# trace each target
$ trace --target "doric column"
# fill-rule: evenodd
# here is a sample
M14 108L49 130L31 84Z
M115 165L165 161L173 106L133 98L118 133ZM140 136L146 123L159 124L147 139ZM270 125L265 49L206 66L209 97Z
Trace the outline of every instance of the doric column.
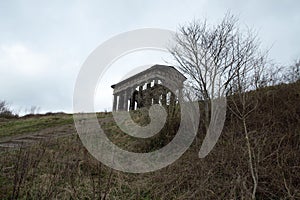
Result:
M129 110L134 110L135 106L135 99L136 101L135 96L133 93L130 99L130 105Z
M123 109L124 111L128 111L128 95L129 97L128 92L126 89L124 92L124 100Z
M147 82L146 89L152 88L151 87L151 82L149 82L148 84Z
M171 91L170 98L170 105L173 106L176 104L176 97L174 93L172 92Z
M116 94L112 95L114 96L113 101L113 111L116 111L117 101L117 95Z
M137 108L139 108L143 107L144 103L143 100L144 102L143 97L143 85L140 85L139 88L138 92L138 96L137 103L138 101Z
M153 104L159 104L160 90L158 83L158 79L154 79L154 85L152 93L153 95Z
M153 100L153 104L158 104L159 102L159 92L158 94L157 90L154 90Z
M124 106L124 96L123 92L120 92L119 97L118 106L118 110L120 110L118 111L123 110Z
M148 82L146 86L146 91L144 97L145 105L143 106L147 107L151 106L152 101L151 92L151 82Z
M178 100L180 103L183 99L183 95L182 88L180 88L178 92Z
M161 101L162 105L166 105L166 104L167 100L166 102L167 98L167 93L166 89L163 89L162 96L162 100Z

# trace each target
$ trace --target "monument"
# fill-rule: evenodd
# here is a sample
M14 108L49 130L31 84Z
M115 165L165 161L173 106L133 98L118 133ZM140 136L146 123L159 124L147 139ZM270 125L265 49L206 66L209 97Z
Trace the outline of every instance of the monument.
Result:
M124 111L135 110L139 108L145 107L149 107L154 104L169 105L173 105L177 103L179 98L181 98L182 94L183 83L187 78L176 69L172 66L159 65L155 65L122 81L118 83L111 86L114 89L113 94L113 111Z

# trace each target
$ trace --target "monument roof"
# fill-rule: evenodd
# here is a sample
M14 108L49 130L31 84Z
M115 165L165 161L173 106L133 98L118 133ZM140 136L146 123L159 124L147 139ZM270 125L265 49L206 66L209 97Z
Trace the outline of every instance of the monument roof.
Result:
M133 80L136 78L141 77L147 74L150 74L154 72L154 73L159 71L163 71L168 73L172 72L178 74L180 79L182 80L182 82L186 80L187 78L174 67L172 66L162 65L156 64L149 68L132 76L113 85L111 87L114 89L116 86L124 84Z

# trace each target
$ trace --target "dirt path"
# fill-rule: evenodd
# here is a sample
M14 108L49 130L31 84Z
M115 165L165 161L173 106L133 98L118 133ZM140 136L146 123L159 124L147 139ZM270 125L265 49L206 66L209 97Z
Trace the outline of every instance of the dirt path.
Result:
M76 131L73 124L68 124L66 125L58 126L47 128L37 132L33 133L29 133L20 135L4 137L0 138L0 150L2 149L24 147L29 146L35 143L44 140L46 140L60 137L64 137L69 136L76 133Z
M65 125L50 127L34 133L28 133L20 135L10 136L0 138L0 150L4 150L23 147L29 146L33 144L38 142L56 138L70 136L76 134L76 132L74 124L68 124L66 125ZM100 118L98 123L103 124L109 122L113 120L111 117L107 117L109 118Z

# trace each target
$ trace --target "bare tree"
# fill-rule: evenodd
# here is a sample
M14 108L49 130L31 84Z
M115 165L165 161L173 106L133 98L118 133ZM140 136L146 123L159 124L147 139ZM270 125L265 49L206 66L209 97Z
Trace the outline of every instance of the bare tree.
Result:
M40 109L40 107L36 106L31 106L30 109L30 114L38 114Z
M11 111L7 102L5 101L0 101L0 116L6 117L10 117L14 116L13 112Z
M247 125L247 118L256 108L257 102L249 96L249 91L254 90L265 85L269 80L265 70L267 52L260 52L260 44L255 34L249 29L243 32L238 28L237 24L238 20L233 16L228 14L224 18L220 24L216 26L209 26L206 21L202 22L195 21L185 26L181 27L175 38L177 43L170 51L178 64L178 68L188 77L193 88L197 93L198 98L204 101L205 107L205 127L207 131L209 127L209 119L214 116L211 104L212 100L225 96L232 98L233 105L229 108L241 121L245 137L249 168L253 182L252 197L254 200L258 183L258 173L255 163L255 158L249 138L249 133Z
M283 76L284 81L286 81L288 83L292 83L297 81L300 80L300 59L294 61L294 64L290 65L287 69L284 75Z
M170 48L170 52L177 62L177 66L188 78L199 99L203 100L205 105L205 123L206 131L209 125L210 113L210 103L212 99L224 96L227 92L231 90L232 85L231 82L241 68L247 63L249 59L259 59L264 57L258 55L259 43L254 35L251 31L247 31L244 35L237 26L238 21L234 16L227 14L218 26L209 26L207 21L193 21L193 22L181 27L175 37L176 45Z
M7 105L8 104L4 101L0 101L0 113L2 113L8 110Z
M259 46L252 46L251 53L246 55L247 57L243 63L239 68L229 84L230 85L229 90L230 95L227 96L230 100L229 110L240 120L242 125L246 143L246 147L248 156L248 163L253 183L251 198L255 199L258 182L258 160L250 141L250 132L248 126L248 119L251 113L256 110L259 102L258 94L252 91L267 86L276 82L277 80L276 76L280 68L276 68L268 73L267 70L267 63L266 54L257 54Z
M258 100L254 94L249 92L256 87L257 80L259 80L258 74L254 73L258 70L263 70L265 63L261 60L251 60L253 61L248 61L246 65L241 68L237 74L237 76L233 79L232 83L235 87L234 93L229 96L231 104L228 107L233 114L240 120L242 125L245 138L247 152L248 156L248 160L249 170L250 171L253 183L251 198L255 199L256 192L258 184L258 177L257 162L255 154L254 156L254 151L252 146L250 142L250 133L248 129L248 125L247 120L250 114L257 108Z

